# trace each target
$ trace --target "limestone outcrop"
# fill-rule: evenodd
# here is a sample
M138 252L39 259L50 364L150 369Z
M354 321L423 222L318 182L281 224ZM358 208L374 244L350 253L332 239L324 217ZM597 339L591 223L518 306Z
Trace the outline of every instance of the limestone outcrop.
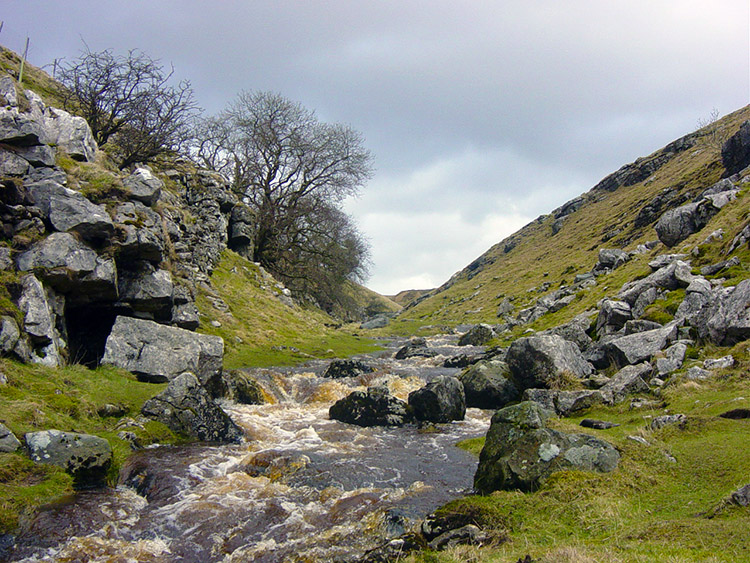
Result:
M255 226L255 217L230 189L221 175L197 169L188 161L174 161L182 170L166 170L159 174L142 164L118 173L102 169L93 181L87 176L70 176L56 164L63 157L93 163L98 149L86 120L45 104L35 93L26 90L23 110L12 77L0 71L0 93L5 104L0 110L0 225L9 245L1 247L2 268L14 275L21 290L15 297L22 324L7 316L2 322L0 353L25 361L57 366L76 361L95 367L105 354L106 341L118 317L131 317L192 331L200 325L193 287L206 283L223 250L230 246L246 254ZM205 382L213 376L192 360L177 368L164 362L169 378L191 369ZM163 375L141 361L137 367L142 376L157 379ZM171 349L173 338L160 343L152 339L148 349ZM148 330L149 338L157 338L156 332ZM176 332L164 331L158 338ZM119 358L118 365L131 364Z

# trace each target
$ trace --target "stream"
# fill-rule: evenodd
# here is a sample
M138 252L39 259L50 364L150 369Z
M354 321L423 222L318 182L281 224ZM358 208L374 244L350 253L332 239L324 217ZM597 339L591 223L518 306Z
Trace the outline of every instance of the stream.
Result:
M299 368L248 369L274 401L266 405L243 405L226 402L221 405L245 433L246 442L239 445L198 445L147 448L136 453L123 469L136 477L132 483L145 497L129 486L77 494L67 502L44 509L24 528L11 561L112 562L315 562L350 561L383 542L407 531L415 522L443 504L470 491L477 459L455 446L458 441L486 434L492 412L469 408L464 421L421 429L412 424L401 428L363 428L328 419L328 408L338 399L375 382L386 382L393 394L402 399L439 374L456 375L459 370L441 367L445 357L479 350L456 346L456 337L442 336L429 339L429 345L441 355L433 358L392 359L396 348L362 358L377 371L357 378L330 379L319 377L329 362L315 361Z

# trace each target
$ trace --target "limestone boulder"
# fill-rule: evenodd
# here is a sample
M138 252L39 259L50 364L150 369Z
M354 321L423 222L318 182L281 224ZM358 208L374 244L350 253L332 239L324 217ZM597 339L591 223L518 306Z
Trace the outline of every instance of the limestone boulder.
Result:
M505 362L497 360L480 361L467 368L459 377L464 389L466 406L487 409L496 409L501 408L518 399L520 394L517 388L511 379L509 367Z
M18 103L18 97L16 89L16 80L11 75L6 72L0 72L0 106L4 106L17 107Z
M455 420L463 420L465 416L466 406L463 384L456 378L448 376L439 376L420 389L411 392L408 397L408 404L413 410L415 419L422 421L438 423L443 423Z
M496 337L496 333L490 325L486 324L478 324L473 326L470 330L461 336L458 342L458 346L480 346L492 339Z
M594 268L594 272L603 272L609 270L613 270L630 260L630 255L626 252L620 249L607 249L603 248L599 250L598 257L598 261Z
M172 308L170 323L180 328L192 331L196 330L200 324L199 312L196 306L193 302L176 304Z
M600 337L615 333L624 327L626 322L633 318L631 307L627 302L623 301L608 299L603 299L600 304L600 308L596 323L596 332Z
M668 291L687 287L693 280L696 276L692 275L690 265L682 260L677 260L660 268L645 278L624 284L618 294L618 299L626 302L633 307L641 296L651 289ZM659 291L654 294L654 301Z
M33 461L62 467L74 477L74 486L79 489L86 489L104 486L106 482L106 474L112 462L112 451L108 441L97 436L51 429L43 431L28 433L24 436L29 455Z
M506 359L513 381L520 391L530 388L547 388L554 387L567 377L583 378L593 371L592 365L585 360L579 348L573 343L555 335L538 335L518 339L512 343L507 352Z
M172 296L174 289L171 273L167 270L157 269L147 264L142 264L138 270L122 271L118 281L118 286L120 301L126 303L136 311L153 312L171 311L173 300Z
M726 175L731 175L739 172L750 165L750 120L743 123L737 132L728 139L722 146L721 154L723 163L726 170Z
M135 373L140 379L155 382L169 381L188 371L195 374L201 383L211 390L215 389L222 370L224 343L220 337L200 334L178 328L162 325L155 322L128 317L118 316L106 343L102 363L115 365Z
M683 342L678 341L674 344L665 350L664 356L656 359L655 367L657 376L663 379L666 376L681 368L684 362L687 350L687 345Z
M0 452L6 452L4 453L14 452L20 448L22 444L9 428L7 428L4 424L0 423Z
M648 392L649 388L646 382L650 377L653 367L647 362L640 363L642 364L626 366L617 372L599 391L604 395L606 403L613 404L621 402L629 395L644 392Z
M373 386L364 391L355 391L346 397L339 400L329 408L329 417L333 420L338 420L346 423L364 427L377 426L401 426L410 420L410 415L407 403L391 395L386 386Z
M591 346L593 342L591 338L587 333L591 325L591 315L588 313L582 313L566 323L538 333L540 335L549 334L559 336L568 341L575 343L582 352L587 350Z
M554 472L570 469L587 471L610 472L618 466L620 456L617 450L607 442L585 434L569 434L546 428L545 424L551 414L534 402L523 402L497 411L493 416L474 479L474 488L481 494L488 494L496 490L513 490L532 491L538 489Z
M200 441L230 443L242 442L243 434L241 430L210 396L197 377L188 371L172 379L166 389L144 403L141 413L145 416L161 422L176 432L189 436Z
M116 267L114 261L101 255L69 233L52 233L16 258L18 270L26 272L32 271L52 287L63 293L75 292L75 299L79 301L88 301L103 300L114 301L117 296L117 284Z
M116 208L113 218L117 224L118 236L114 243L117 248L117 260L121 263L135 263L139 261L146 261L156 264L161 262L165 254L166 238L164 234L163 223L161 216L140 202L136 201L120 203Z
M623 335L628 335L663 328L662 324L656 322L643 319L634 319L626 322L622 330Z
M23 176L29 171L29 162L14 152L0 148L0 176Z
M225 372L223 378L227 384L228 392L228 398L240 404L263 404L267 402L266 397L260 384L248 374L240 370L232 370L228 372Z
M21 113L15 108L4 108L0 110L0 143L10 144L16 146L24 146L37 145L42 144L40 140L43 135L43 128L39 122L26 113Z
M739 266L741 263L738 257L735 256L727 260L720 261L720 262L702 267L700 270L702 276L711 276L717 274L723 270L734 267L735 266Z
M498 307L497 316L499 317L511 314L515 310L515 306L506 296L502 301Z
M707 321L708 334L712 342L721 346L730 346L750 338L750 280L743 280L727 295L714 306Z
M666 296L666 291L654 287L650 287L638 295L631 307L632 315L634 319L638 319L642 317L647 307L652 304L657 300Z
M658 352L668 347L678 337L678 327L676 323L670 323L662 328L636 333L615 338L605 343L603 347L611 361L618 366L633 365L648 360Z
M666 211L659 219L654 226L659 240L667 246L671 247L686 239L692 234L701 230L720 209L714 205L711 199L706 198L698 202L691 203Z
M735 361L734 357L730 354L719 358L709 358L704 360L703 367L708 370L715 369L724 369L732 367L735 365Z
M663 415L655 417L650 423L649 428L654 431L659 430L665 427L675 425L680 427L684 427L687 421L687 417L683 414L673 414L669 415Z
M242 203L238 203L232 209L229 220L228 227L228 243L229 247L235 250L250 260L253 260L253 249L252 242L255 238L257 230L257 219L255 213L246 205Z
M13 352L20 337L20 331L17 323L15 319L9 316L2 316L0 319L0 353L4 355L8 355Z
M714 306L722 301L726 290L720 287L714 288L710 282L703 278L696 278L686 289L686 296L680 304L675 314L675 320L682 321L689 325L698 328L702 329L698 332L705 333L708 318L713 314Z
M50 146L44 145L36 145L34 146L23 146L15 148L15 153L27 161L31 165L34 167L51 167L55 165L56 161L56 150Z
M59 336L55 326L55 313L49 302L47 294L41 282L34 275L27 275L21 278L21 293L18 303L18 307L24 318L22 330L29 338L31 345L29 352L29 359L34 362L53 367L61 365L62 361L59 346Z
M358 377L361 375L374 372L374 368L359 360L343 359L336 359L331 362L321 376L331 378Z
M152 205L158 200L164 185L162 181L157 177L147 168L137 168L132 174L123 180L123 184L128 192L130 198L143 203L148 206Z
M77 192L68 188L53 180L43 179L25 185L34 204L39 208L54 230L62 232L74 231L84 238L94 240L109 239L114 233L114 223L104 207L93 203Z
M538 404L547 411L551 412L563 417L571 416L579 412L600 404L604 403L606 399L604 394L598 390L562 390L540 389L526 389L521 398L522 401L532 401Z
M556 413L560 416L567 417L605 402L605 395L599 390L583 389L585 390L561 390L554 392L556 393L554 401Z
M98 147L88 123L83 117L75 116L59 108L48 107L44 109L42 122L44 130L43 135L43 141L63 149L71 157L76 160L90 162L94 160Z
M150 262L153 264L159 264L163 259L165 250L163 241L161 236L153 229L145 227L137 227L133 225L121 225L121 237L116 244L119 249L118 256L118 260L133 261L142 260Z
M437 355L437 352L429 347L425 339L421 337L414 337L404 346L397 351L394 358L400 360L416 357L433 357Z

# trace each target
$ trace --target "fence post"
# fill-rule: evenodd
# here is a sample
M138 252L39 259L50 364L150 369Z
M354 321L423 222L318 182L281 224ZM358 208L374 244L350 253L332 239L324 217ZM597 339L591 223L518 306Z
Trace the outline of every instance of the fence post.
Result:
M24 53L21 62L18 80L19 84L22 84L24 67L25 61L28 53L29 41L29 37L26 38L26 43Z

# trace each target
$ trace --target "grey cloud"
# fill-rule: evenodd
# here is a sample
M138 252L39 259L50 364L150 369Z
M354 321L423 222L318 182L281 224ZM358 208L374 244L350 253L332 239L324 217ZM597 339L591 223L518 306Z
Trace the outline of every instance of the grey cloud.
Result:
M425 236L431 213L452 214L451 229L476 232L477 224L496 224L495 207L514 208L518 217L532 219L593 186L602 176L690 131L714 107L727 114L748 102L748 5L746 0L659 2L636 0L624 2L526 0L520 1L391 0L374 2L285 0L275 2L230 0L210 3L194 0L131 2L19 0L6 3L1 43L20 51L27 32L32 39L31 62L42 66L57 57L75 57L84 37L93 50L139 48L175 66L176 77L191 79L200 103L210 112L218 111L242 89L275 90L316 110L322 119L348 123L363 133L376 158L377 176L351 209L367 229L378 257L372 287L390 280L437 278L445 271L428 265L440 256L456 256L456 270L483 250L441 239L437 256ZM402 243L386 235L398 229ZM395 225L382 227L386 217ZM384 214L397 209L399 216Z

